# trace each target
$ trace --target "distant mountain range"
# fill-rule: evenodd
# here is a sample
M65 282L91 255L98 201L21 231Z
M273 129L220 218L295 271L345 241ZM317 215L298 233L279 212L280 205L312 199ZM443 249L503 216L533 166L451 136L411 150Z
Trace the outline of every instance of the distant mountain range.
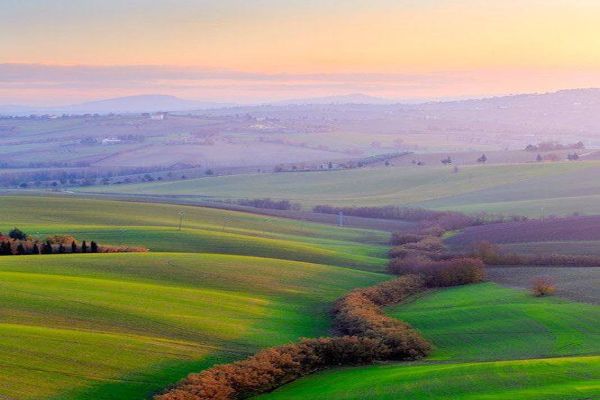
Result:
M307 98L263 103L273 106L332 105L378 105L386 107L397 105L407 110L412 109L446 111L485 111L506 109L535 110L542 114L575 109L589 111L589 107L599 111L600 103L600 89L574 89L542 94L527 94L464 100L412 103L402 103L389 99L375 97L359 93L337 96ZM76 114L97 113L101 114L116 113L134 113L168 111L173 112L178 111L207 110L234 107L241 109L254 106L237 105L232 103L206 102L189 100L167 95L139 95L88 102L60 107L33 107L18 105L0 105L0 114L7 115L52 114Z
M296 105L319 104L334 104L338 105L345 104L393 104L398 102L396 101L378 97L371 96L360 93L354 93L352 94L337 96L318 97L310 98L294 99L281 101L270 103L274 105Z
M94 101L71 105L58 107L33 107L14 105L0 106L0 114L14 114L18 115L29 114L76 114L97 113L101 114L118 113L135 113L169 111L184 111L219 108L231 106L232 104L224 103L195 101L182 99L174 96L164 95L138 95Z
M168 111L180 111L203 110L240 106L231 103L207 102L188 100L168 95L138 95L94 101L59 107L34 107L18 105L0 105L0 114L11 115L46 114L76 114L97 113L101 114L118 113L134 113ZM338 105L345 104L393 104L392 100L374 97L363 94L349 94L347 95L288 100L269 103L275 105L334 104Z

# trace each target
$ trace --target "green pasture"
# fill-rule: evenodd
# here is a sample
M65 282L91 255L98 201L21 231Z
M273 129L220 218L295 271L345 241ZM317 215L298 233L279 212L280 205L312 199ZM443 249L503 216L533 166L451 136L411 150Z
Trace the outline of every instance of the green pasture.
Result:
M437 346L430 360L498 360L591 354L600 353L600 306L563 300L555 297L535 298L528 292L506 288L490 283L484 283L434 291L413 302L390 309L390 314L410 324Z
M416 206L438 209L448 209L467 212L488 212L537 216L543 214L600 213L600 184L597 178L600 174L600 162L593 161L576 162L534 163L503 165L472 165L458 166L458 172L453 172L453 167L433 166L406 166L370 168L349 170L294 173L274 173L210 177L180 181L158 182L139 184L102 186L80 189L87 192L92 192L182 196L190 200L260 198L288 199L299 202L308 208L317 204L353 206L385 205Z
M385 232L337 227L274 217L267 217L253 214L195 207L58 197L18 196L0 196L0 208L3 216L0 220L0 232L6 232L15 226L36 237L43 238L50 234L71 234L81 240L95 240L101 243L145 246L153 251L225 253L303 261L380 271L384 268L389 234ZM180 212L184 213L182 230L178 228Z
M332 301L354 287L366 286L385 279L382 275L339 267L264 258L215 254L147 253L2 257L0 264L0 395L21 399L140 399L192 372L217 362L241 358L263 347L295 341L300 337L326 335L329 325L328 310Z
M431 291L407 303L391 308L389 314L407 322L417 329L436 346L433 355L426 360L418 362L342 369L327 371L290 384L260 399L395 399L400 398L423 399L590 399L600 396L600 310L597 306L552 298L536 298L523 291L504 288L490 283Z
M0 257L0 397L15 399L79 400L84 399L142 399L188 375L217 363L243 358L261 348L294 341L303 336L312 337L328 334L330 320L328 314L332 302L356 286L368 286L385 279L385 275L364 270L383 271L389 233L343 228L243 213L193 207L84 199L54 196L0 196L0 231L5 233L15 226L40 239L53 234L70 234L81 240L95 240L102 244L146 246L152 251L145 253L77 254ZM178 228L180 212L184 213L182 230Z
M270 394L258 397L255 399L282 400L308 399L315 400L393 400L397 399L432 400L446 399L459 400L503 400L507 399L530 400L576 400L597 398L600 394L600 357L592 356L471 363L454 363L419 365L383 365L328 371L292 383Z

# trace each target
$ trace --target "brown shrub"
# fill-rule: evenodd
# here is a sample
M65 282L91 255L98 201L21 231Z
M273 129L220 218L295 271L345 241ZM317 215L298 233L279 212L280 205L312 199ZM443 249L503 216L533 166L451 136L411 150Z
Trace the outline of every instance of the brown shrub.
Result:
M334 325L340 334L361 336L379 340L390 349L389 359L416 359L425 356L431 349L430 345L415 331L408 325L396 319L388 317L381 311L381 307L399 302L424 289L422 280L416 276L406 276L364 289L357 289L338 301L333 309Z
M77 242L74 236L63 234L65 235L60 234L62 235L53 235L49 236L44 240L47 241L51 244L58 244L69 245L69 247L73 241Z
M114 246L102 245L104 246L99 246L98 251L100 253L117 253L138 252L149 252L148 248L140 246L130 246L124 245Z
M416 274L421 276L428 287L444 287L461 285L480 282L485 278L485 267L481 259L475 258L456 258L448 260L437 261L422 257L411 257L404 259L395 259L391 261L388 267L389 272L399 275L405 275Z
M400 232L396 232L392 234L391 243L393 245L405 245L403 244L418 242L424 238L424 236L422 235L413 234Z
M556 287L550 278L546 277L538 277L533 280L532 285L532 291L533 295L537 297L548 296L552 295L556 291Z
M170 391L164 394L156 396L155 400L215 400L243 399L267 392L301 377L327 367L345 365L360 365L387 358L390 350L378 340L353 336L344 336L333 338L305 339L296 344L288 345L266 349L244 360L228 364L219 365L197 374L192 374Z
M411 250L429 252L436 252L444 250L445 247L441 238L432 236L427 236L417 242L409 243L402 246L406 249Z

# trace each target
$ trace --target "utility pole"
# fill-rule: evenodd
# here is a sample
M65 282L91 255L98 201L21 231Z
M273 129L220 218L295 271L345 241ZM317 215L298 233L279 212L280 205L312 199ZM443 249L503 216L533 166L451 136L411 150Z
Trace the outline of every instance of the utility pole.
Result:
M183 218L185 213L183 211L179 211L179 221L178 230L181 231L183 222Z
M338 226L343 227L344 225L344 216L343 212L340 211L338 214Z

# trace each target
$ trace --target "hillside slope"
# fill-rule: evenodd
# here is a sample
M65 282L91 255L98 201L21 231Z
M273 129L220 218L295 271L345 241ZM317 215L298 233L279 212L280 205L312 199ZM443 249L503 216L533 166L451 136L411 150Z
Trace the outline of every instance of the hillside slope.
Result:
M353 288L370 285L386 279L385 275L358 269L383 270L387 233L340 228L235 212L187 207L48 197L0 197L1 220L0 231L5 232L15 226L36 237L62 233L107 244L130 244L147 246L153 251L146 253L81 254L14 256L0 257L0 397L24 400L141 399L177 381L186 375L217 363L242 358L261 348L294 341L303 336L327 335L331 302ZM178 230L178 211L184 211L184 229Z

